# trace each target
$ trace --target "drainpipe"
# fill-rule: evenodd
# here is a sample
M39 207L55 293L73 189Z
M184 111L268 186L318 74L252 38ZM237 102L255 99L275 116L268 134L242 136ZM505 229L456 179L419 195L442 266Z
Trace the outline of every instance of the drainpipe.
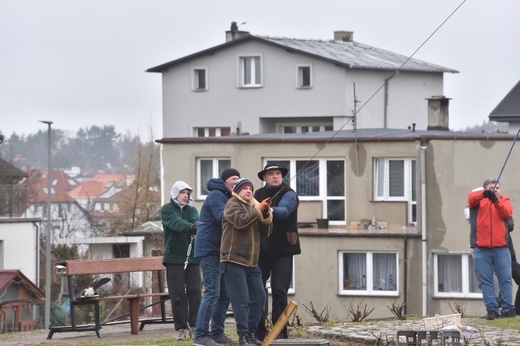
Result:
M404 314L406 315L407 313L408 297L407 293L408 291L408 275L407 277L408 269L408 238L409 237L405 236L404 241L404 267L405 265L404 272L404 293L403 297L404 307Z
M388 118L387 120L388 114L387 115L388 109L388 99L389 87L388 85L390 80L393 76L385 79L384 90L384 110L383 117L384 115L383 122L383 128L385 128L386 129L388 125Z
M33 225L36 231L35 234L36 239L35 240L36 248L35 250L37 255L36 256L36 261L35 265L36 271L35 279L36 279L35 283L39 284L40 278L40 267L39 262L40 264L40 250L39 246L40 242L39 243L40 237L40 231L37 222L33 221Z
M427 316L427 250L426 223L426 182L425 165L426 167L425 158L427 146L420 145L420 156L421 174L420 178L421 198L421 213L422 249L422 316Z

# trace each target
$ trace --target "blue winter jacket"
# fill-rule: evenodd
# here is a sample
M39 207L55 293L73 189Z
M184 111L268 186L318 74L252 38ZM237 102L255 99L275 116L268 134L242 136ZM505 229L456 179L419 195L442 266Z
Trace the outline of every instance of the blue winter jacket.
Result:
M193 257L198 258L208 256L220 256L220 248L222 233L222 217L225 206L231 196L231 192L226 187L224 181L220 178L213 178L208 181L207 186L208 191L210 191L203 204L200 211L196 239L197 239Z

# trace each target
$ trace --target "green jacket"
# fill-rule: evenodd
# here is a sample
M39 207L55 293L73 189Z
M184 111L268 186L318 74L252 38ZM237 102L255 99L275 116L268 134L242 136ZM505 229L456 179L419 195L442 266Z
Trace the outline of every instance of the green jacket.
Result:
M161 211L161 216L164 234L164 249L163 264L184 264L187 257L187 251L191 240L190 225L198 223L198 212L196 208L188 205L181 207L171 199L170 202L162 206ZM199 259L193 258L195 241L194 238L189 259L189 263L199 264Z

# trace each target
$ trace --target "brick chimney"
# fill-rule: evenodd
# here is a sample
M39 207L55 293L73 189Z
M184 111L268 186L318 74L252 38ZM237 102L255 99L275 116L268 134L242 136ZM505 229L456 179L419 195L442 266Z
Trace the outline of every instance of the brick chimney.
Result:
M232 41L239 38L249 35L249 32L247 31L242 31L238 30L238 26L236 22L233 22L232 21L230 30L225 32L226 34L226 42Z
M449 100L451 99L442 95L438 96L433 96L427 99L428 101L428 123L427 130L438 130L449 131Z
M353 38L354 32L352 31L334 31L334 40L338 41L349 42L353 42Z

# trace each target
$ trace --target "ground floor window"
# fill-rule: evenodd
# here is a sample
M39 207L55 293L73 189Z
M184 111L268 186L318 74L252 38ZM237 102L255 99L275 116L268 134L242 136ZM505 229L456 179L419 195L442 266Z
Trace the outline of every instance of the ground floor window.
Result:
M434 284L435 288L434 293L436 297L466 297L481 298L482 296L474 269L473 258L471 254L434 254Z
M339 256L339 277L340 281L339 290L340 294L345 295L383 295L398 296L398 254L395 252L368 252L340 251Z

